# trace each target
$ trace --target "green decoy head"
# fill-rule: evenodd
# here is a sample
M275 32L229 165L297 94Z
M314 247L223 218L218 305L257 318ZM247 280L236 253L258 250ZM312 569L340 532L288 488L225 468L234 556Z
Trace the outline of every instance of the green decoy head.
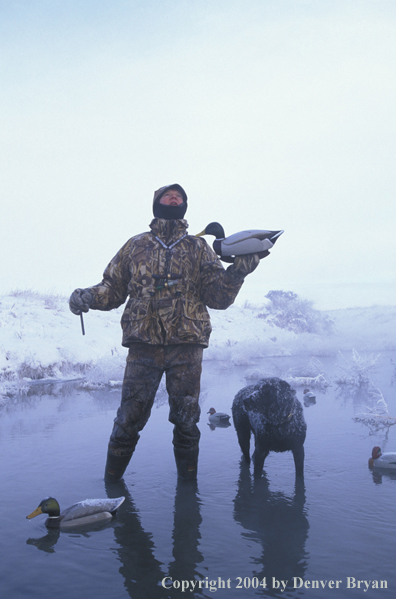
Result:
M31 519L41 514L48 514L49 517L60 517L60 507L56 499L51 497L47 497L41 501L38 507L30 514L25 518Z
M202 232L195 236L212 235L216 237L216 239L224 239L225 237L225 233L223 228L221 224L217 222L213 222L208 224Z

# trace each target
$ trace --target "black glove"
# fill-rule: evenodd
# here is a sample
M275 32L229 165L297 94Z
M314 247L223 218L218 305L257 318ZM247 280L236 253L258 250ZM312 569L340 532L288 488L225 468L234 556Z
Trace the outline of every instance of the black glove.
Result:
M76 315L80 315L83 311L84 313L88 312L93 302L94 298L93 294L89 290L83 289L77 289L70 295L69 305L71 312Z
M232 269L233 275L239 278L245 278L249 274L253 272L257 267L260 261L259 254L247 254L245 255L236 256L233 265L230 269Z

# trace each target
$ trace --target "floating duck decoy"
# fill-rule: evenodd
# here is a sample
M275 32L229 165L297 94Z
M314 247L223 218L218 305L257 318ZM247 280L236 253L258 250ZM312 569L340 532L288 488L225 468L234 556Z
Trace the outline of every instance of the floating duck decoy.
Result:
M389 452L382 454L380 447L377 446L372 449L372 457L370 457L368 463L370 468L374 468L391 469L396 470L396 452Z
M216 427L227 427L231 425L229 421L231 417L227 414L223 412L216 412L216 411L213 407L207 412L209 415L208 419L210 424Z
M213 248L217 255L225 262L233 262L236 256L257 253L261 259L269 254L269 249L271 249L279 237L284 231L252 230L241 231L226 237L222 225L216 222L212 222L206 226L204 230L195 236L212 235L216 238L213 244Z
M313 404L316 404L316 396L308 389L304 389L303 394L303 398L304 404L307 408L308 407Z
M30 514L25 518L31 519L41 514L49 514L45 524L48 528L71 528L77 526L101 523L111 519L116 511L124 501L126 497L121 497L113 499L89 499L79 502L60 512L60 507L58 501L50 496L41 501L38 507Z

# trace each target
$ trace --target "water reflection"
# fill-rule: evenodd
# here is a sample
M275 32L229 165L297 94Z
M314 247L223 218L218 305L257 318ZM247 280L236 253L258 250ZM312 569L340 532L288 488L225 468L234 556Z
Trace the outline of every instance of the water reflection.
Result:
M136 508L130 493L124 481L106 486L106 491L109 498L113 498L123 494L126 498L123 506L122 524L114 528L115 540L117 544L116 550L121 564L119 571L124 579L124 584L131 598L170 599L180 594L180 590L165 587L171 587L171 579L176 581L185 580L195 580L200 576L197 571L197 565L203 561L203 557L199 550L201 516L196 482L177 481L174 508L174 524L172 536L173 543L172 552L173 560L169 565L168 572L164 571L162 563L154 557L155 546L151 534L144 531ZM161 583L168 576L165 586Z
M229 422L226 422L222 423L215 424L211 423L207 423L209 428L213 431L217 429L215 428L227 428L231 426L231 423Z
M169 597L161 586L161 582L164 577L164 573L161 569L161 562L155 558L154 553L155 547L150 533L146 533L141 524L138 512L131 495L123 480L116 483L106 484L106 493L109 498L114 498L121 495L125 496L122 513L122 523L114 528L114 537L117 545L115 549L121 564L119 570L124 579L124 585L130 596L134 598L143 597L165 599Z
M371 472L373 481L376 485L382 484L383 480L383 477L394 480L396 480L396 471L378 470L373 469Z
M54 553L55 551L54 547L59 539L60 533L60 529L50 529L47 534L39 538L31 538L27 539L26 544L36 546L38 549L47 553Z
M203 556L199 550L200 528L202 520L200 512L200 503L198 499L198 494L197 483L193 481L182 481L178 480L176 490L174 508L173 547L172 553L173 559L169 566L169 576L174 580L194 580L201 577L197 570L197 565L203 561Z
M305 506L305 486L302 479L296 478L294 495L290 498L282 492L270 492L269 483L265 475L258 479L252 479L249 469L245 463L241 461L238 489L234 502L234 520L246 530L243 536L261 545L263 550L260 558L252 558L254 576L261 580L266 577L268 588L261 593L277 596L277 591L271 588L272 576L279 580L291 580L294 576L303 578L307 568L308 555L305 548L309 527Z

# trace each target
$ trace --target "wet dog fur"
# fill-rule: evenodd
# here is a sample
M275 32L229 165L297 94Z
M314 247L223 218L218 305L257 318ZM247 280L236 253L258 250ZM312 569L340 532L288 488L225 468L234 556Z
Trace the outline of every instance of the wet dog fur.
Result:
M232 409L233 420L236 430L239 444L246 462L250 465L250 440L252 432L255 438L255 450L253 455L254 471L255 478L261 476L265 460L270 451L279 452L291 451L293 453L296 475L303 476L304 470L304 443L307 429L302 406L296 397L296 393L285 380L274 377L262 379L255 384L241 389L234 398Z

